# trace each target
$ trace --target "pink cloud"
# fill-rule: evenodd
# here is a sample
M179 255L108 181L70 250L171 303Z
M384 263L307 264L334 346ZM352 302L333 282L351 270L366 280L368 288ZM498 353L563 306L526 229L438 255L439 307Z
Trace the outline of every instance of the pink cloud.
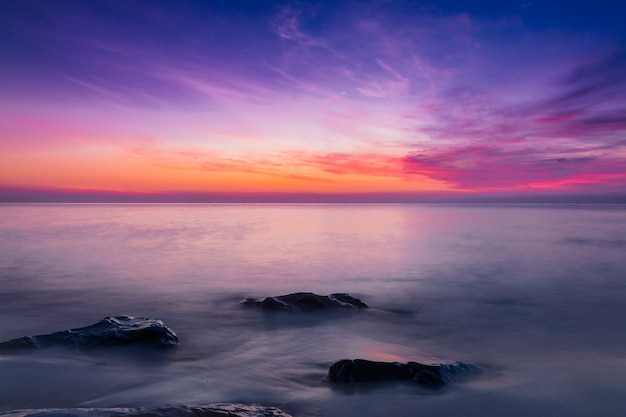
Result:
M302 168L295 160L289 159L284 155L259 155L229 156L223 152L211 150L187 149L165 150L154 146L136 146L127 149L128 154L141 159L153 166L164 169L209 172L236 172L311 182L332 183L329 179L313 175L299 174L295 168Z
M525 187L584 188L592 186L606 188L625 185L626 169L626 100L626 51L621 49L574 66L559 77L543 95L533 98L511 99L504 90L483 90L478 87L468 87L452 89L430 101L411 114L404 115L415 122L414 131L430 138L429 146L409 153L404 159L405 171L440 180L456 188L470 190L488 190Z
M290 154L296 159L298 165L309 166L332 174L341 175L353 174L362 175L384 177L401 177L404 175L401 168L400 159L388 155L374 154L325 153L312 153L299 152Z
M544 188L576 188L584 184L605 184L609 186L616 183L626 184L626 172L623 161L619 158L601 157L560 157L551 156L549 152L527 148L523 149L507 150L491 146L481 145L482 146L453 147L409 154L403 159L404 169L407 173L418 174L442 181L456 188L478 191L535 187Z

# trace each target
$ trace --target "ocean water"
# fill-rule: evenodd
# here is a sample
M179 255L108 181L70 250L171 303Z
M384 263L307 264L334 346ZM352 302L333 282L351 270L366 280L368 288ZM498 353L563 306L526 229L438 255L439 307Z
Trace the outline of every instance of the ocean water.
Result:
M161 319L178 334L181 344L175 349L115 348L84 351L57 347L26 353L0 355L0 412L25 408L72 407L135 407L168 404L198 405L217 402L255 403L278 407L295 416L401 416L430 415L455 416L624 416L626 412L626 207L582 205L326 205L130 204L0 205L0 341L89 325L106 316L123 314ZM435 363L460 360L482 366L483 376L433 392L407 383L332 385L323 380L331 363L344 358ZM347 292L365 301L370 310L345 314L270 314L241 306L241 299L285 294L298 291L322 293Z

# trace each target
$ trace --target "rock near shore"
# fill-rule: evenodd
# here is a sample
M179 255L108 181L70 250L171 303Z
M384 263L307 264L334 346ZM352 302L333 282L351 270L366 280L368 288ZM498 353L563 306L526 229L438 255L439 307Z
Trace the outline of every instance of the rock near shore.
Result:
M224 403L218 403L200 406L175 406L152 408L82 408L60 409L35 409L19 410L1 413L1 417L292 417L278 408L255 405L251 405Z
M426 387L439 388L455 381L482 373L480 368L474 365L461 362L456 362L448 364L427 365L416 362L401 363L397 362L381 362L358 359L351 360L343 359L332 364L328 373L328 380L332 382L348 383L357 382L368 382L398 380L410 381Z
M0 343L0 351L9 351L67 345L82 348L101 346L137 344L143 344L161 347L166 347L178 345L178 336L160 320L122 316L109 316L92 325L48 334L33 336L28 336Z
M268 297L263 300L253 299L247 299L242 302L247 306L258 306L267 310L302 311L344 310L356 310L369 308L366 304L360 300L348 294L342 293L338 293L327 295L320 295L308 292L301 292L284 295Z

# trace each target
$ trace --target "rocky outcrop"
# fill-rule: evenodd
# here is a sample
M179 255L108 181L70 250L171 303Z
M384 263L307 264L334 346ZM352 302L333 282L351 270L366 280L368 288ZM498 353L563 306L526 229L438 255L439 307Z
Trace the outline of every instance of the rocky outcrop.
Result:
M249 306L259 306L264 309L271 310L304 311L335 310L353 310L369 308L364 302L347 294L342 293L330 294L328 296L305 292L300 292L280 296L268 297L261 301L256 299L245 299L242 304Z
M28 336L0 343L0 351L9 351L32 348L42 348L63 345L75 346L81 348L112 345L143 344L161 347L166 347L178 345L178 336L160 320L130 317L131 316L109 316L92 325L44 335Z
M456 362L448 364L427 365L416 362L401 363L397 362L381 362L358 359L353 360L343 359L332 364L328 373L328 380L332 382L348 383L357 382L368 382L394 380L403 380L410 381L426 387L439 388L450 383L481 373L481 369L477 366L461 362Z
M292 417L278 408L270 407L264 407L257 405L232 404L228 403L219 403L200 406L178 406L151 408L84 408L62 409L40 409L20 410L0 413L4 417Z

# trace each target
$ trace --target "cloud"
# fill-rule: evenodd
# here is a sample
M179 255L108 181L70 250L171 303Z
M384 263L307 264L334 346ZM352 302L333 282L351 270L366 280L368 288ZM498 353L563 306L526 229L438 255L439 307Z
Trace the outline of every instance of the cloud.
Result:
M399 177L403 175L402 171L399 168L398 159L390 156L378 154L326 153L297 153L293 156L298 159L298 164L313 167L332 174L341 175L355 174L360 175L384 177Z
M460 189L475 190L529 187L585 187L591 185L610 187L624 183L626 175L626 49L619 48L573 65L543 86L544 90L540 95L529 95L520 99L492 86L488 88L466 85L450 88L435 96L428 106L423 106L406 115L417 120L414 131L429 138L427 144L415 142L415 149L404 157L404 171L437 179ZM539 82L531 85L534 90L542 86Z
M277 35L282 38L299 42L303 42L305 43L311 38L300 30L300 24L299 20L300 12L296 9L290 6L286 6L279 12L273 21L271 26L276 34Z
M262 155L230 156L218 151L195 149L182 149L170 150L162 149L155 145L134 146L127 149L128 153L143 160L150 165L163 169L183 171L216 172L232 172L243 173L309 182L332 183L329 179L314 175L299 174L302 170L302 166L295 165L293 161L288 159L281 155L272 156Z
M341 176L352 175L379 177L401 177L405 175L402 169L402 159L388 155L360 153L359 154L334 152L330 153L302 151L285 151L272 154L261 154L249 153L245 155L235 156L216 151L196 149L180 149L171 150L165 149L156 144L147 144L143 146L137 146L126 149L128 153L153 165L162 168L180 170L192 170L210 172L222 172L227 171L248 173L308 181L331 183L335 181L342 181Z
M619 158L610 158L554 156L549 151L528 148L512 149L482 145L475 146L460 146L421 152L413 152L403 158L404 169L407 173L418 174L442 181L459 189L474 190L487 190L535 188L576 188L582 185L612 183L626 184L626 172L623 161Z
M576 67L557 85L563 90L554 97L547 100L541 105L537 106L538 111L546 114L540 117L539 121L555 124L558 132L563 131L570 135L587 136L592 133L617 132L623 133L626 128L626 49L620 48L607 55Z

